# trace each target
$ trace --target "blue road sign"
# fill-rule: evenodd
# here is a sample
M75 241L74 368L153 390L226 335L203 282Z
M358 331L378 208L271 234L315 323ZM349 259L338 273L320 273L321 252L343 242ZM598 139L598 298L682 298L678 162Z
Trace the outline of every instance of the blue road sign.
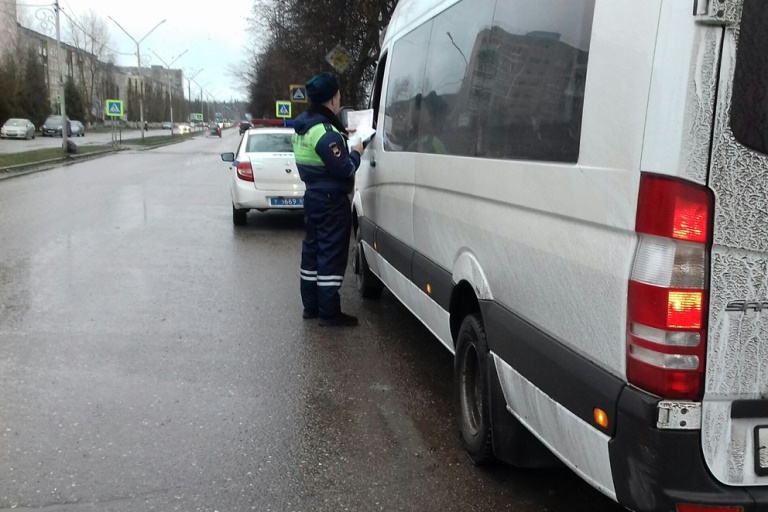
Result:
M111 99L106 99L106 112L107 116L120 117L124 115L123 105L123 101L119 100Z
M306 89L303 85L290 85L290 93L291 101L299 103L307 103L308 99Z
M290 101L276 101L276 117L281 118L290 118L292 110Z

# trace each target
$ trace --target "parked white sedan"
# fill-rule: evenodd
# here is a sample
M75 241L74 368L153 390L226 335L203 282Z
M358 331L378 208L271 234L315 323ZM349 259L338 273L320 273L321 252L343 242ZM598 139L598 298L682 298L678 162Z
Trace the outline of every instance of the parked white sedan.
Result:
M271 209L303 209L304 184L300 179L296 165L291 140L294 130L290 128L255 128L246 132L242 138L236 153L224 153L220 156L224 162L231 162L231 190L233 223L238 226L245 225L247 212L252 209L263 211Z
M0 138L4 139L9 138L13 138L26 139L35 138L35 125L27 119L11 118L4 123L0 129Z

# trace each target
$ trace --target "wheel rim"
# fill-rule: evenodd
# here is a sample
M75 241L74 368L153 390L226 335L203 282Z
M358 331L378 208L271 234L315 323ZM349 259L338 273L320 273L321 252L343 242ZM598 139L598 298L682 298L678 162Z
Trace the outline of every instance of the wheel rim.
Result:
M481 385L478 355L474 345L470 343L465 350L461 372L461 406L464 423L469 429L468 434L474 436L478 435L482 412Z

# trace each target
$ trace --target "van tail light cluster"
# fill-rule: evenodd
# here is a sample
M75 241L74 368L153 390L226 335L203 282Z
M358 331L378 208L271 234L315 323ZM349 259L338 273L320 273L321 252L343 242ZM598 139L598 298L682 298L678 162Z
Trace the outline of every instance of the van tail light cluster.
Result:
M254 178L252 166L250 162L237 162L237 174L238 178L244 181L254 182Z
M743 512L744 508L741 506L728 506L704 505L682 504L677 504L677 512Z
M627 376L631 384L665 398L696 399L701 397L706 348L706 335L709 294L708 287L709 252L714 201L711 192L705 187L674 178L644 173L641 178L636 223L639 240L628 289Z

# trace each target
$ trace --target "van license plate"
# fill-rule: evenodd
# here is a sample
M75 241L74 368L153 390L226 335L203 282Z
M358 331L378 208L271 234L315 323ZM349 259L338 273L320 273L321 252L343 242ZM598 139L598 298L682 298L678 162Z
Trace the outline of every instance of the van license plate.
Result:
M759 426L755 428L755 471L758 476L768 476L768 425L766 426Z
M279 198L270 198L270 206L303 206L303 197L285 198L281 197Z

